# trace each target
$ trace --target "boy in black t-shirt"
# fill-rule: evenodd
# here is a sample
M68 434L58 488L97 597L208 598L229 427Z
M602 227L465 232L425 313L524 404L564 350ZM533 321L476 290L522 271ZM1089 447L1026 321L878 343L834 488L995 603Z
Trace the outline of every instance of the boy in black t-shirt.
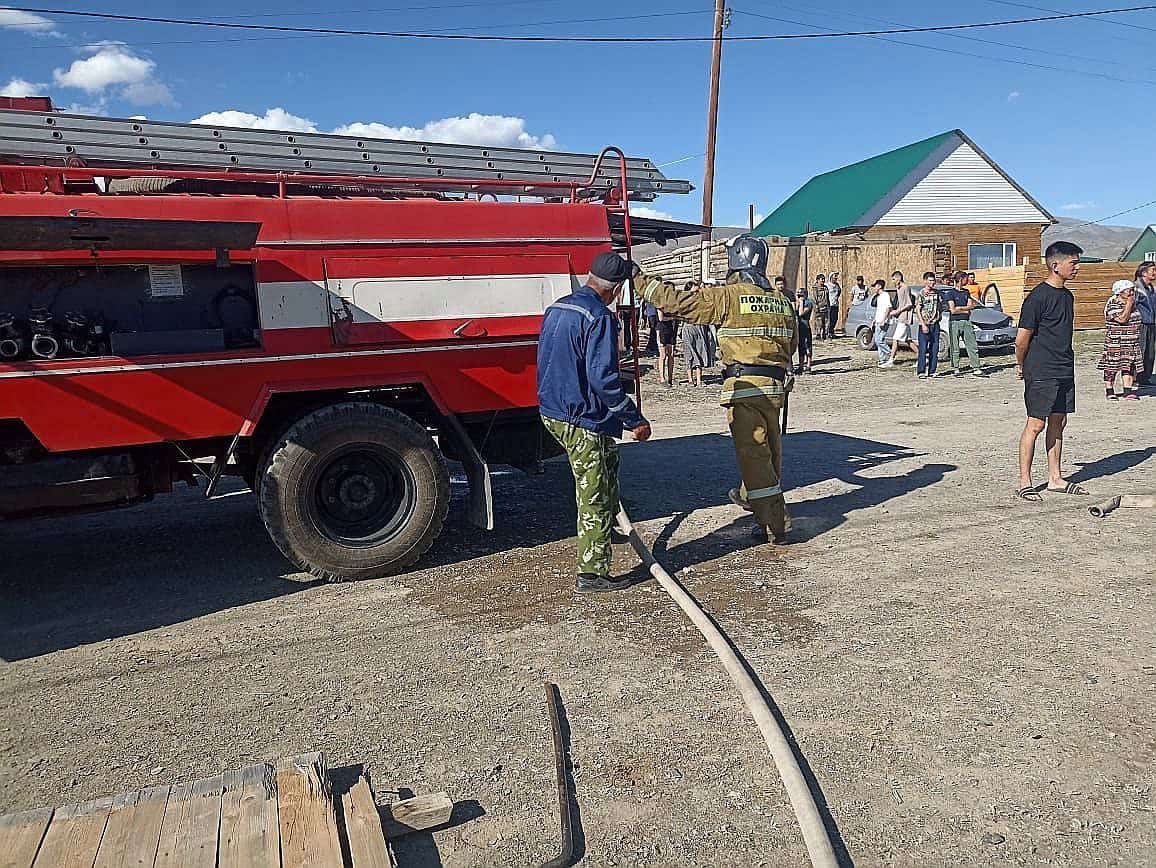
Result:
M1046 430L1046 445L1049 476L1046 491L1085 496L1089 491L1061 477L1061 467L1063 437L1068 415L1075 412L1074 352L1072 344L1074 320L1074 298L1065 283L1078 274L1081 248L1073 243L1060 241L1047 247L1045 258L1050 274L1030 293L1022 306L1015 346L1017 376L1025 382L1025 401L1028 417L1020 439L1019 454L1019 487L1015 496L1027 501L1039 502L1043 499L1032 483L1031 471L1038 435Z

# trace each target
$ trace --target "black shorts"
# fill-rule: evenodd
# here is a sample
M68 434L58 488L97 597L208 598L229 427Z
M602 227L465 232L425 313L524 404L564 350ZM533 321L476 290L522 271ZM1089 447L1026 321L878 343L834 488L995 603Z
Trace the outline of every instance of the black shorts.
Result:
M676 337L676 330L677 322L674 320L659 320L657 323L657 331L658 341L661 346L674 346Z
M1053 414L1073 414L1075 410L1075 379L1038 379L1025 381L1025 403L1028 417L1039 419L1044 419Z

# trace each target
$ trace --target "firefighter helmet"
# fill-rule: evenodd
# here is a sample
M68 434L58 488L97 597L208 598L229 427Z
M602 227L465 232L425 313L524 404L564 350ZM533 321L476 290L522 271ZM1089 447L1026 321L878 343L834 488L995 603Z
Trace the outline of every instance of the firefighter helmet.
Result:
M771 288L766 273L769 257L769 249L764 239L747 234L735 237L728 245L728 273L740 273L747 281L763 288Z

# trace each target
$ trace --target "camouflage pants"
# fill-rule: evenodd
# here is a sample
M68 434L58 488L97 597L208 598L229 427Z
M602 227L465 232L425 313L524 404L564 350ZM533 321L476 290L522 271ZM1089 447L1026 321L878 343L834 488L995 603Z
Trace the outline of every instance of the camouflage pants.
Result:
M611 533L619 508L619 456L617 446L613 438L553 419L543 417L544 426L566 451L575 481L576 498L578 514L577 523L577 572L609 577L612 557Z

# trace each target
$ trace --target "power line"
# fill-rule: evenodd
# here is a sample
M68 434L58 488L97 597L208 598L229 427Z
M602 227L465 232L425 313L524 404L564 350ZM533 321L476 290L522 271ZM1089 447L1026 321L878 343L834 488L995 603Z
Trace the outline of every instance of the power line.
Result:
M1137 206L1114 213L1098 219L1077 224L1067 228L1074 229L1086 226L1098 224L1111 219L1131 213L1156 204L1156 199Z
M220 20L232 20L269 17L321 16L363 14L384 14L400 12L415 12L478 8L490 8L496 6L534 5L546 2L558 2L558 0L486 0L486 2L475 2L412 6L381 7L374 9L340 10L319 10L299 11L295 10L268 12L256 12L227 16L220 16Z
M1054 49L1043 49L1030 46L953 33L947 33L949 38L1040 54L1046 54L1053 57L1057 54ZM848 18L898 26L905 26L902 22L818 7L807 9L780 4L776 7L806 14L817 12L828 14L838 14ZM1064 51L1062 56L1066 59L1077 60L1108 65L1121 65L1149 71L1156 71L1156 67L1137 66L1133 61L1107 60L1100 58L1074 54ZM1073 69L1072 72L1081 72Z
M333 35L366 36L402 39L456 41L547 43L628 44L712 43L715 37L697 36L651 36L647 37L494 35L482 34L347 29L320 27L296 27L267 24L246 24L216 20L174 18L33 7L5 7L12 10L45 15L67 16L126 22L164 24L238 30ZM885 36L896 34L927 33L999 27L1101 16L1156 9L1156 3L1146 5L974 23L874 30L812 33L770 34L721 37L728 42L761 42Z
M627 16L611 16L607 17L483 25L439 29L435 28L424 32L433 36L444 33L451 34L507 28L521 28L555 26L585 23L614 22L711 14L709 9L697 9L643 14ZM363 35L358 33L335 32L331 33L302 33L284 36L250 36L215 39L144 41L130 41L116 40L120 44L127 46L197 45L265 41L274 41L316 38L336 38ZM92 48L94 41L82 43L55 43L27 46L35 49Z
M1150 80L1126 78L1107 73L1041 64L1029 61L985 55L937 46L931 46L915 42L872 36L883 42L931 51L941 54L950 54L962 56L971 59L982 59L1039 69L1087 76L1125 83L1151 86L1156 85L1156 80ZM735 9L739 14L776 21L791 23L820 30L827 30L816 25Z
M693 160L705 156L705 152L686 156L672 160L658 163L655 164L656 168L664 168Z
M1058 11L1053 9L1017 2L1010 2L1010 0L988 0L999 5L1052 13ZM1139 30L1149 32L1156 32L1156 28L1148 27L1130 22L1118 21L1110 19L1101 19L1102 23L1115 26Z

